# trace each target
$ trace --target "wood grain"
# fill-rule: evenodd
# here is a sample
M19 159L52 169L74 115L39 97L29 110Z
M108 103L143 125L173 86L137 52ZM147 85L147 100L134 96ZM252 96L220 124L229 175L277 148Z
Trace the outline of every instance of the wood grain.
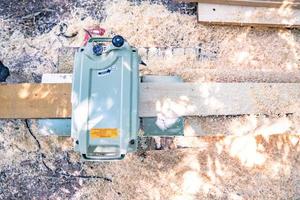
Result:
M177 0L175 1L182 2L189 2L208 3L218 4L231 5L247 6L258 7L285 7L296 8L300 8L300 0Z
M10 84L6 85L2 84L0 86L0 118L61 118L70 117L71 113L71 104L70 100L71 88L71 84L31 84L28 83L24 84Z
M199 116L222 115L264 114L276 114L295 113L299 111L300 105L300 83L169 83L160 84L156 83L140 83L140 117L147 117L160 115L169 116ZM63 84L20 84L0 85L0 118L4 119L13 118L65 118L71 116L71 105L70 101L71 91L71 83L65 83Z
M199 83L184 83L160 84L154 83L148 84L148 83L141 84L140 111L140 116L154 116L158 113L167 113L165 114L174 113L183 116L193 116L197 115L201 116L220 115L260 114L293 113L299 111L300 101L300 84L296 83Z
M198 3L198 21L202 23L206 23L228 25L242 25L257 26L280 27L300 27L300 9L278 8L256 7L244 6L226 5L207 3Z

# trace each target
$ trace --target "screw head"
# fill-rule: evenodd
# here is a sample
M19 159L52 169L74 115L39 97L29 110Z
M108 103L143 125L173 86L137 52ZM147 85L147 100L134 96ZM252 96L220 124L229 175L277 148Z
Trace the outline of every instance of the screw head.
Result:
M128 142L132 145L136 144L135 143L135 140L133 139L132 139Z
M103 50L103 46L99 44L97 44L93 46L93 51L96 56L100 56L102 54Z

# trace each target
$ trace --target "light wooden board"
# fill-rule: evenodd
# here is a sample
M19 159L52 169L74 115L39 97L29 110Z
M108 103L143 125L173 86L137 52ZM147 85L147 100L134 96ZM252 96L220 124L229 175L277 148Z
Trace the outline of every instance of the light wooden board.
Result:
M202 115L200 116L219 115L263 114L288 113L295 113L299 108L300 104L300 84L296 83L212 83L203 84L193 83L182 83L162 84L152 83L150 84L141 84L141 88L140 107L141 105L140 114L142 116L150 116L155 115L160 112L167 113L174 112L180 115L187 116Z
M167 116L190 116L229 115L256 114L268 114L293 113L298 112L300 104L300 83L206 83L174 83L170 84L144 83L140 83L140 117L156 116L159 114ZM70 83L62 84L22 84L0 85L0 118L63 118L71 116L71 105L70 101L71 87Z
M70 92L71 94L71 84L10 84L6 85L2 84L0 86L0 118L47 118L51 117L56 118L60 118L69 117L71 113Z
M227 25L249 25L258 26L281 27L300 27L300 9L288 9L276 8L256 7L242 6L228 5L214 4L202 3L198 3L198 21L202 23L222 24Z
M300 8L300 0L178 0L176 1L185 2L189 2L208 3L212 3L228 5L237 5L244 6L263 7L283 7Z

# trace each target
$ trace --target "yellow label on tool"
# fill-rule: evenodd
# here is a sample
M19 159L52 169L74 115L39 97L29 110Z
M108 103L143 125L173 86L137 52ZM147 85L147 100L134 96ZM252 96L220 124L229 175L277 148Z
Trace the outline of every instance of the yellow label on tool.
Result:
M118 129L114 128L94 128L90 130L90 136L92 139L101 138L114 138L118 136L119 134L119 133Z

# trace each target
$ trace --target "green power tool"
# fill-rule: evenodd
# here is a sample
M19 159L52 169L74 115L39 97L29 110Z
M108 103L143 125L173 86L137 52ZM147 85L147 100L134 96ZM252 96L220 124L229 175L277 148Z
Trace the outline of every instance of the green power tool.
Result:
M139 77L139 66L142 62L136 48L132 47L128 43L122 36L117 35L112 38L90 38L86 45L78 49L75 55L74 66L72 78L72 118L67 120L65 119L55 119L39 120L40 130L50 130L52 133L64 136L71 136L74 140L75 150L79 152L84 160L115 160L122 159L129 152L137 151L138 135L140 129L144 131L144 136L158 136L183 135L183 119L179 118L173 122L171 126L161 128L158 124L162 121L156 117L139 118L138 108L139 104L139 85L141 81L146 82L179 82L182 80L177 77L159 76L151 76ZM51 80L46 81L50 84Z

